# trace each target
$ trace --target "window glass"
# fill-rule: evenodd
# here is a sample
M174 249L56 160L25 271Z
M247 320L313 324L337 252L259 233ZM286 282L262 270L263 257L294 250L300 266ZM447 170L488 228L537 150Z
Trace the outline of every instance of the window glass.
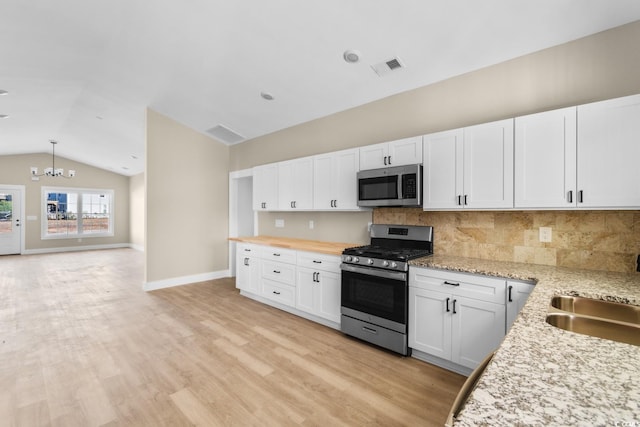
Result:
M96 190L51 188L43 187L44 215L42 238L59 238L76 237L84 235L101 236L113 236L113 190Z
M12 195L8 194L4 194L0 193L0 234L12 233L12 223L13 225L12 216L13 209L12 204Z

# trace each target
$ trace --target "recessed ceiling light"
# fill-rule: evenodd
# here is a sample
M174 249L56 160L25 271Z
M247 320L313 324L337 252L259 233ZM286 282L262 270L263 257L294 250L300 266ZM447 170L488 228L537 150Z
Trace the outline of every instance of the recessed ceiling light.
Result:
M8 94L8 91L0 89L0 96L3 96Z
M9 115L7 114L0 114L0 119L4 119L9 118Z
M273 95L267 92L261 92L260 96L264 99L270 101L274 100L275 99Z
M133 159L137 159L139 158L135 155L131 155L131 158Z
M360 59L360 52L356 50L353 50L349 49L351 50L346 50L343 54L343 59L348 63L357 63Z
M96 115L96 118L99 120L103 120L103 117L99 115Z
M129 170L129 168L125 166L122 166L122 169L125 170Z

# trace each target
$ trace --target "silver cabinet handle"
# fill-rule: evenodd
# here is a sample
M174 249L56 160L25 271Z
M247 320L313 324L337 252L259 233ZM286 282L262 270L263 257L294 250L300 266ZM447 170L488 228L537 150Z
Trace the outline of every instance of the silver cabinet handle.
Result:
M249 266L249 258L244 258L244 264L245 266Z
M373 334L377 334L377 330L370 328L366 327L362 327L362 330Z
M583 197L583 190L579 190L578 193L578 201L579 203L583 203L584 202Z
M571 190L569 190L568 195L568 203L573 203L573 191Z

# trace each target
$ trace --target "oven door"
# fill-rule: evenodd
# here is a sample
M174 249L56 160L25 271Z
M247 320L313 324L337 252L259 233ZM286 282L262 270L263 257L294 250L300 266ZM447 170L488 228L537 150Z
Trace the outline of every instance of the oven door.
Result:
M341 267L342 271L341 300L341 311L344 315L381 326L402 333L406 333L408 295L407 276L406 272L397 272L357 266L342 263Z

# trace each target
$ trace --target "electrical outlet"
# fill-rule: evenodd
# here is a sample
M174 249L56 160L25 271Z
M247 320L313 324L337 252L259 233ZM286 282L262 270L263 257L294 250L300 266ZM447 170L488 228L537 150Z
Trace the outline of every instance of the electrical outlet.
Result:
M539 238L540 242L551 242L552 240L552 228L550 227L540 227L539 230Z
M275 227L278 228L284 228L284 220L282 219L276 219L275 222Z

